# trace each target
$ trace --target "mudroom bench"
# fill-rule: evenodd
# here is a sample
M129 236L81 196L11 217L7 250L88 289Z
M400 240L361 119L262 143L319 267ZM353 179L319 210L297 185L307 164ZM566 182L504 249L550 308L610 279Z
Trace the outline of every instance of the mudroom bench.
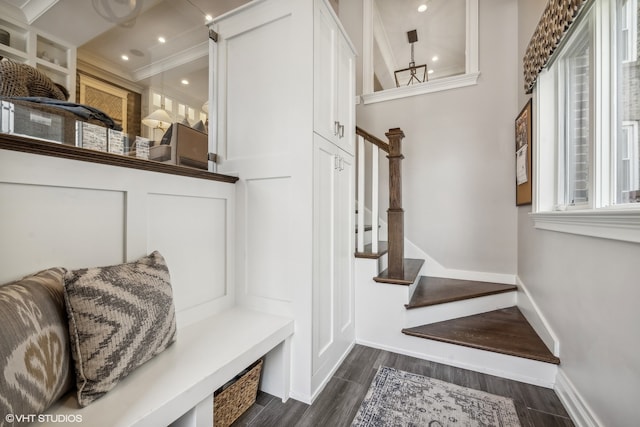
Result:
M85 408L80 408L74 394L68 394L47 410L45 422L33 424L43 426L56 426L70 424L111 427L126 426L213 426L213 392L255 361L266 355L263 381L276 392L279 388L286 395L288 388L289 338L293 333L293 320L238 307L234 307L178 330L178 339L169 348L140 367L122 381L111 391Z
M120 266L131 263L153 250L161 252L168 268L175 309L175 341L122 378L105 394L81 408L76 390L72 390L70 382L78 378L69 355L51 358L47 372L54 372L58 382L55 390L47 383L50 379L37 370L27 377L24 363L13 364L15 376L0 381L0 398L6 390L17 395L12 406L3 406L5 400L0 399L0 415L32 416L33 425L138 426L213 426L214 392L259 359L263 359L260 389L285 400L289 397L291 338L294 332L294 321L290 318L264 313L246 293L241 280L235 277L236 197L235 179L221 180L123 167L117 164L99 164L83 159L50 156L3 147L2 141L29 146L26 141L0 137L0 202L10 208L0 223L2 264L0 283L7 285L3 324L5 338L0 349L17 354L25 349L25 342L39 343L38 338L52 334L63 344L53 349L61 353L61 348L78 349L64 340L70 336L66 310L71 306L61 297L63 268L75 271L98 266ZM104 304L88 304L77 311L87 319L112 313L106 300ZM109 377L113 374L111 354L90 360ZM143 327L153 335L164 325L152 321L150 325L134 320L129 325ZM45 278L55 284L57 298L41 284ZM30 315L6 317L9 309L26 311ZM133 342L137 351L148 349L147 340ZM19 279L43 270L45 276L34 279ZM167 307L151 298L149 306ZM39 315L48 303L48 316ZM111 322L102 321L102 334ZM95 289L104 293L102 281ZM117 340L105 339L107 347ZM11 325L15 326L7 337Z

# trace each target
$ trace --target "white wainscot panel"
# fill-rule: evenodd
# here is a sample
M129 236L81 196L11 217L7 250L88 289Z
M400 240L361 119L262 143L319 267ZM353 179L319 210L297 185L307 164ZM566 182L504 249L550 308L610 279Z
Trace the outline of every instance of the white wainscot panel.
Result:
M281 65L292 62L288 58L293 52L290 16L286 16L269 23L241 33L227 40L227 123L227 159L258 157L285 152L287 148L287 142L291 137L290 130L282 120L274 120L275 117L288 117L291 103L291 79L295 70ZM233 76L250 76L246 78L238 78ZM254 95L260 93L259 98Z
M246 291L248 295L287 302L291 301L291 277L289 265L292 259L291 252L296 250L289 243L289 236L296 231L291 229L290 212L290 178L267 178L267 179L246 180L246 259L245 265Z
M227 203L226 199L180 195L148 194L148 217L147 252L157 250L164 256L169 268L177 314L182 311L206 304L222 298L227 295Z
M69 268L78 268L117 264L125 261L125 192L42 185L27 185L16 183L0 183L0 282L14 279L46 268L58 266Z

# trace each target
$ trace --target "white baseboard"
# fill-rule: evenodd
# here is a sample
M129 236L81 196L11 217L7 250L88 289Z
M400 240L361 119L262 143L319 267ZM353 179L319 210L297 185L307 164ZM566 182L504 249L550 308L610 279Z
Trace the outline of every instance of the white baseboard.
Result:
M560 343L555 333L539 308L531 296L526 286L519 277L516 277L518 289L517 298L517 305L520 310L539 336L556 357L560 357Z
M353 341L342 355L338 361L329 372L321 383L312 394L301 394L295 391L291 390L289 397L295 400L306 404L311 405L324 389L328 383L333 377L335 373L340 367L344 361L350 353L357 342Z
M310 397L310 403L311 405L324 389L328 383L333 377L336 372L350 353L353 348L356 344L354 339L342 355L334 366L321 383L312 394Z
M555 391L562 403L566 409L575 425L579 427L602 427L603 425L597 418L591 409L586 403L562 369L559 368L556 377Z
M516 284L516 274L487 272L453 269L448 268L444 266L425 252L411 241L405 237L405 257L424 259L425 262L421 270L420 275L424 275L447 278L507 284ZM381 231L380 236L380 240L387 240L387 221L383 218L379 218L379 223ZM365 214L370 218L372 212L368 209L365 209Z
M516 274L510 274L453 269L448 268L442 265L437 261L409 240L405 238L405 257L410 258L420 258L426 260L421 270L420 274L429 276L465 280L470 280L506 284L516 284Z

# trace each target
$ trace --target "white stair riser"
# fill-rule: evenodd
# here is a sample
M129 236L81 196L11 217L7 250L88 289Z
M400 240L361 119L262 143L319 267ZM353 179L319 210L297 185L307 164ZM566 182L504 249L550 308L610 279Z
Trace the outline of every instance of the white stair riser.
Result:
M418 358L500 377L514 380L548 388L554 387L558 369L557 365L542 362L478 349L431 340L413 337L399 333L392 336L374 336L368 337L356 336L356 342L362 345L407 355Z
M402 327L412 327L454 319L473 315L509 307L515 306L517 301L517 295L516 291L509 292L468 299L449 303L417 308L407 309L405 325Z

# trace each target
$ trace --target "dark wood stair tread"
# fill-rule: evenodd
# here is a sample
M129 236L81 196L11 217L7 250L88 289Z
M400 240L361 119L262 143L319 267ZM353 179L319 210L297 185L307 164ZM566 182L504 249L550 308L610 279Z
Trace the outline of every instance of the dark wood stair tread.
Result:
M367 232L372 230L374 226L365 224L364 227L364 232ZM356 229L355 232L357 235L358 231L358 227L356 225ZM381 227L379 224L378 226L379 230Z
M560 359L553 355L516 306L489 312L416 327L402 329L403 333L408 335L500 353L559 365Z
M397 278L393 278L389 277L388 269L385 270L378 275L379 276L374 277L374 281L381 283L385 283L403 285L410 285L414 283L424 262L424 259L416 259L404 258L404 273L403 277Z
M383 255L388 252L388 242L384 241L378 241L378 251L373 253L372 248L372 244L368 244L364 246L363 252L356 252L354 257L360 258L364 258L375 259L379 258Z
M434 277L421 276L410 302L406 306L407 309L422 307L474 298L484 296L513 291L517 290L517 286L494 283Z

